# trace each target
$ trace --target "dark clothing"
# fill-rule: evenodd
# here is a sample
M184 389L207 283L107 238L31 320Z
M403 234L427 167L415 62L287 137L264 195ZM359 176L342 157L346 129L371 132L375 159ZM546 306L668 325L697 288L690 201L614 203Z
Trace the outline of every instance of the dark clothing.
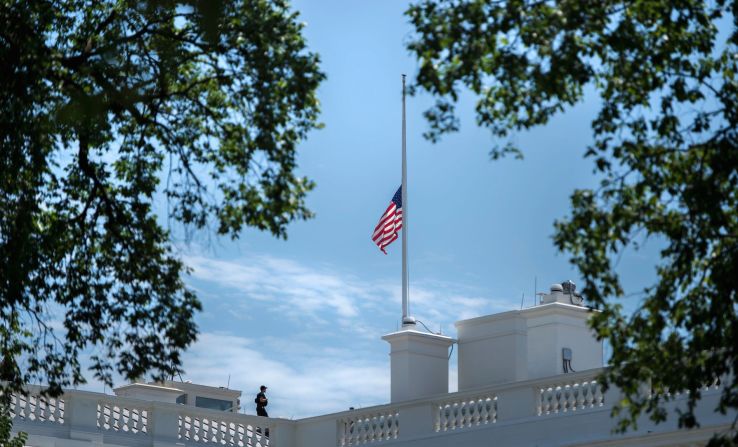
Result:
M265 408L268 404L268 400L265 395L266 394L262 391L257 394L255 399L256 407L256 412L258 416L269 417L267 412ZM265 431L265 436L268 437L270 436L270 431L268 427ZM261 428L257 428L257 433L262 433Z
M265 395L263 391L257 394L255 401L256 403L256 409L257 415L261 416L268 417L268 414L265 408L268 404L268 400ZM265 400L262 402L262 398Z

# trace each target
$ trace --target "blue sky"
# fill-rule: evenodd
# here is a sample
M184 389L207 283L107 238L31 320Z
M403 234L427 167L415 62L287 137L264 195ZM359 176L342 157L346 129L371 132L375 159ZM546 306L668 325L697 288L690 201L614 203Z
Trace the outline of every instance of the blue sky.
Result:
M198 234L191 243L179 246L183 257L194 270L186 282L199 293L204 309L197 319L201 332L199 340L184 356L185 380L216 386L226 386L244 391L245 413L255 414L251 398L261 384L269 385L270 415L300 417L389 402L389 346L379 337L396 329L400 316L401 242L391 244L385 257L371 242L370 233L401 181L401 73L413 77L418 67L405 48L412 29L403 15L407 3L388 0L362 1L297 0L293 5L307 24L305 31L309 47L320 54L327 79L319 91L325 129L313 132L299 148L299 171L318 183L307 202L317 217L289 225L289 240L283 241L257 231L244 231L239 240L220 239L211 234ZM420 136L427 127L421 116L432 100L424 95L408 99L409 227L411 313L432 328L454 336L454 320L519 308L523 292L526 306L531 305L535 277L542 292L552 283L570 279L580 282L565 255L557 253L551 239L554 220L567 214L570 193L576 188L596 185L590 162L581 157L592 135L588 126L599 106L594 96L553 120L547 127L514 136L525 153L525 160L490 161L488 154L493 142L488 132L475 126L473 97L461 95L461 131L434 145ZM652 281L657 251L649 245L643 251L626 255L620 263L627 294ZM455 390L455 354L452 359L451 390ZM101 391L94 382L87 388Z

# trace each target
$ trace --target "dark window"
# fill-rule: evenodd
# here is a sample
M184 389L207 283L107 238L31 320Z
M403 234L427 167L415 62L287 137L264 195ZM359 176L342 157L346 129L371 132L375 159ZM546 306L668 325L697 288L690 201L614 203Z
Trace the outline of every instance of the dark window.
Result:
M178 397L177 396L176 403L179 404L186 404L186 394L183 394Z
M230 411L233 405L231 401L216 399L208 398L206 397L196 396L195 403L196 407L211 409L222 411Z

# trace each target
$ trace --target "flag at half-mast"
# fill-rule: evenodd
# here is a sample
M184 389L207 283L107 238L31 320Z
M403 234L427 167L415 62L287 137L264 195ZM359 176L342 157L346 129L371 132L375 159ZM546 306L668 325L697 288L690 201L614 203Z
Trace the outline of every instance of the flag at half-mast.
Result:
M394 195L388 207L381 217L373 232L372 237L373 242L378 246L383 253L387 254L385 248L398 238L398 233L402 228L402 187L400 187Z

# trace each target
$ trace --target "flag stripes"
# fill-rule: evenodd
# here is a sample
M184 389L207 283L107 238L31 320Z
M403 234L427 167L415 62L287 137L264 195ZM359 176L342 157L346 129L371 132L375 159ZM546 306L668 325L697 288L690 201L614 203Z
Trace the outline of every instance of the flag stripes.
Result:
M388 254L384 249L398 238L398 233L402 228L402 207L401 186L397 191L388 207L381 217L373 232L372 237L373 242L378 246L383 253Z

